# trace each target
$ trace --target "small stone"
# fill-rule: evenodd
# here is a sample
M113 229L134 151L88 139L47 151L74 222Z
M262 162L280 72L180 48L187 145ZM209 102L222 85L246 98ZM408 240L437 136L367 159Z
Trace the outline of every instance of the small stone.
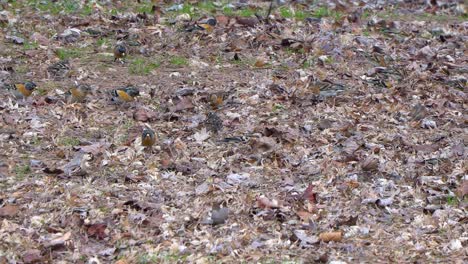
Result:
M433 129L437 127L437 125L435 121L429 119L426 119L422 120L421 124L421 128L429 129Z
M30 166L33 167L39 168L45 165L44 164L41 160L36 160L32 159L31 161L30 159Z
M451 240L449 246L450 251L456 251L463 248L461 241L457 239L453 240Z
M71 28L67 29L62 33L58 35L58 39L61 40L66 43L70 43L78 41L81 35L81 30L74 28Z
M211 217L212 223L213 225L224 224L226 221L228 217L229 213L229 209L225 207L221 208L219 208L213 209L213 211L211 213Z

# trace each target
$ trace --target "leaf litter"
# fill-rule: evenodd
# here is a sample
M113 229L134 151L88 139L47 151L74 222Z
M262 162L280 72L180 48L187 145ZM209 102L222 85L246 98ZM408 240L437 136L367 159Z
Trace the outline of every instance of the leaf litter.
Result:
M466 4L461 1L245 1L189 1L173 4L160 1L113 2L101 1L7 1L0 6L0 36L0 93L4 99L0 105L0 263L53 263L154 263L315 262L346 263L377 261L389 262L462 262L466 257L467 190L466 89ZM127 86L140 87L140 97L118 105L111 102L110 90ZM39 87L27 98L16 100L4 86L33 80ZM89 84L93 91L81 103L68 102L66 92L77 83ZM149 126L158 134L154 148L147 150L141 146L141 131ZM129 53L114 63L113 47L124 42ZM214 17L217 24L207 23Z

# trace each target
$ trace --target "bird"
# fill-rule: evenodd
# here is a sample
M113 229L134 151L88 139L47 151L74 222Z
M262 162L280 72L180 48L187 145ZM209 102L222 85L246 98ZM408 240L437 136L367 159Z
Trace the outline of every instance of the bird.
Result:
M209 98L209 102L212 108L214 109L218 109L223 103L224 99L222 94L218 94L214 93L215 94L211 94Z
M151 129L147 127L143 129L141 138L141 142L142 146L146 147L150 147L153 146L156 140L155 132Z
M314 94L319 96L319 98L323 99L328 97L332 97L337 95L345 90L344 86L340 84L334 83L328 80L324 80L322 81L312 75L309 75L306 84L306 88Z
M184 30L188 32L199 31L205 31L209 32L213 31L214 27L216 26L217 22L215 18L209 18L204 21L196 23L187 27L187 28Z
M27 81L23 83L11 84L6 86L7 90L10 90L16 98L20 99L21 98L25 99L25 98L29 97L37 86L35 83L30 81Z
M70 69L70 64L68 60L61 60L49 66L47 69L49 76L55 79L59 79L69 75Z
M67 96L71 96L70 97L71 102L83 102L88 94L91 93L92 90L90 86L86 84L77 84L76 86L69 88L71 89L67 92Z
M205 121L206 127L215 134L222 130L223 126L223 122L221 118L215 113L213 112L209 112Z
M133 101L135 97L140 95L139 92L138 88L131 86L126 86L128 87L118 88L111 91L112 101L129 102Z
M114 48L114 62L118 60L121 60L119 61L123 62L123 58L125 58L128 52L127 53L127 48L122 44L116 44L116 46Z

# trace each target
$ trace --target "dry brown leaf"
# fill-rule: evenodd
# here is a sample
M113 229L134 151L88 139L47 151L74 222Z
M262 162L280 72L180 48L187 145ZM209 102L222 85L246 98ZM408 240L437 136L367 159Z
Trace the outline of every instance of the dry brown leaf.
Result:
M296 213L300 218L303 221L309 221L311 216L312 216L312 214L306 211L301 210Z
M255 63L254 66L260 68L265 66L266 65L266 61L264 59L260 58L258 58Z
M41 251L37 249L31 249L24 252L22 258L25 264L33 263L40 263L42 260Z
M113 264L128 264L131 262L129 262L124 258L118 260Z
M337 231L335 232L324 232L319 235L319 239L325 242L331 242L329 241L340 242L342 239L342 233L341 231Z
M191 100L187 97L182 97L179 101L175 106L171 107L171 111L174 112L179 112L185 110L191 109L195 107L194 106Z
M314 187L314 185L310 184L306 189L303 194L302 197L306 200L313 204L315 204L317 202L316 197L317 199L317 194L313 191Z
M236 22L241 25L251 27L255 27L258 23L258 19L254 18L236 17Z
M104 239L107 235L105 231L107 227L107 224L103 223L99 223L97 224L93 224L89 226L88 225L87 231L88 235L92 237L95 237L99 239Z
M468 196L468 180L464 180L461 185L457 188L456 192L460 199L463 199L467 194Z
M367 157L361 164L361 167L363 171L369 171L367 172L373 171L377 171L379 166L379 160L375 157L369 156L371 157Z
M157 119L157 115L155 111L145 108L138 108L133 114L133 118L138 121L145 122L149 122L154 121Z
M15 205L7 205L1 208L0 209L0 217L10 217L14 216L18 213L19 209L19 207Z

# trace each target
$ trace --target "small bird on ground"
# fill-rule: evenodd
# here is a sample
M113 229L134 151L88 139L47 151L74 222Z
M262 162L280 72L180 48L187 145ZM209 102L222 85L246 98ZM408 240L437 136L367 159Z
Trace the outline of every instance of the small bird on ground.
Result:
M118 60L119 60L123 63L124 62L123 60L126 56L128 52L127 53L127 49L124 44L117 44L114 48L114 62Z
M70 64L71 63L67 60L62 60L50 65L47 69L47 71L50 79L51 78L58 79L66 77L68 75L69 75L71 69Z
M224 100L224 95L220 93L214 93L210 95L209 100L210 105L212 108L213 109L217 109L223 104Z
M212 32L217 23L216 19L214 18L209 18L204 21L199 22L189 26L184 30L188 32L199 31L203 31Z
M344 86L340 84L334 83L328 80L324 80L322 81L312 75L311 74L308 78L306 85L306 88L314 94L319 95L321 99L325 98L335 96L345 90Z
M222 130L223 126L223 122L221 118L215 113L214 112L210 112L207 114L207 118L205 121L206 127L215 134Z
M147 127L143 129L141 138L141 142L142 146L148 147L152 147L155 144L156 140L155 132L151 129Z
M30 96L34 90L37 86L36 84L30 81L27 81L23 83L11 84L6 86L6 89L11 91L14 96L18 99L24 98L22 99L24 99Z
M71 89L67 92L67 96L70 96L71 99L69 100L72 102L83 102L88 94L91 93L92 90L90 86L86 84L77 84L76 86L69 88Z
M126 86L128 87L118 88L111 91L112 101L123 102L129 102L134 101L135 97L140 95L138 88L131 86Z

